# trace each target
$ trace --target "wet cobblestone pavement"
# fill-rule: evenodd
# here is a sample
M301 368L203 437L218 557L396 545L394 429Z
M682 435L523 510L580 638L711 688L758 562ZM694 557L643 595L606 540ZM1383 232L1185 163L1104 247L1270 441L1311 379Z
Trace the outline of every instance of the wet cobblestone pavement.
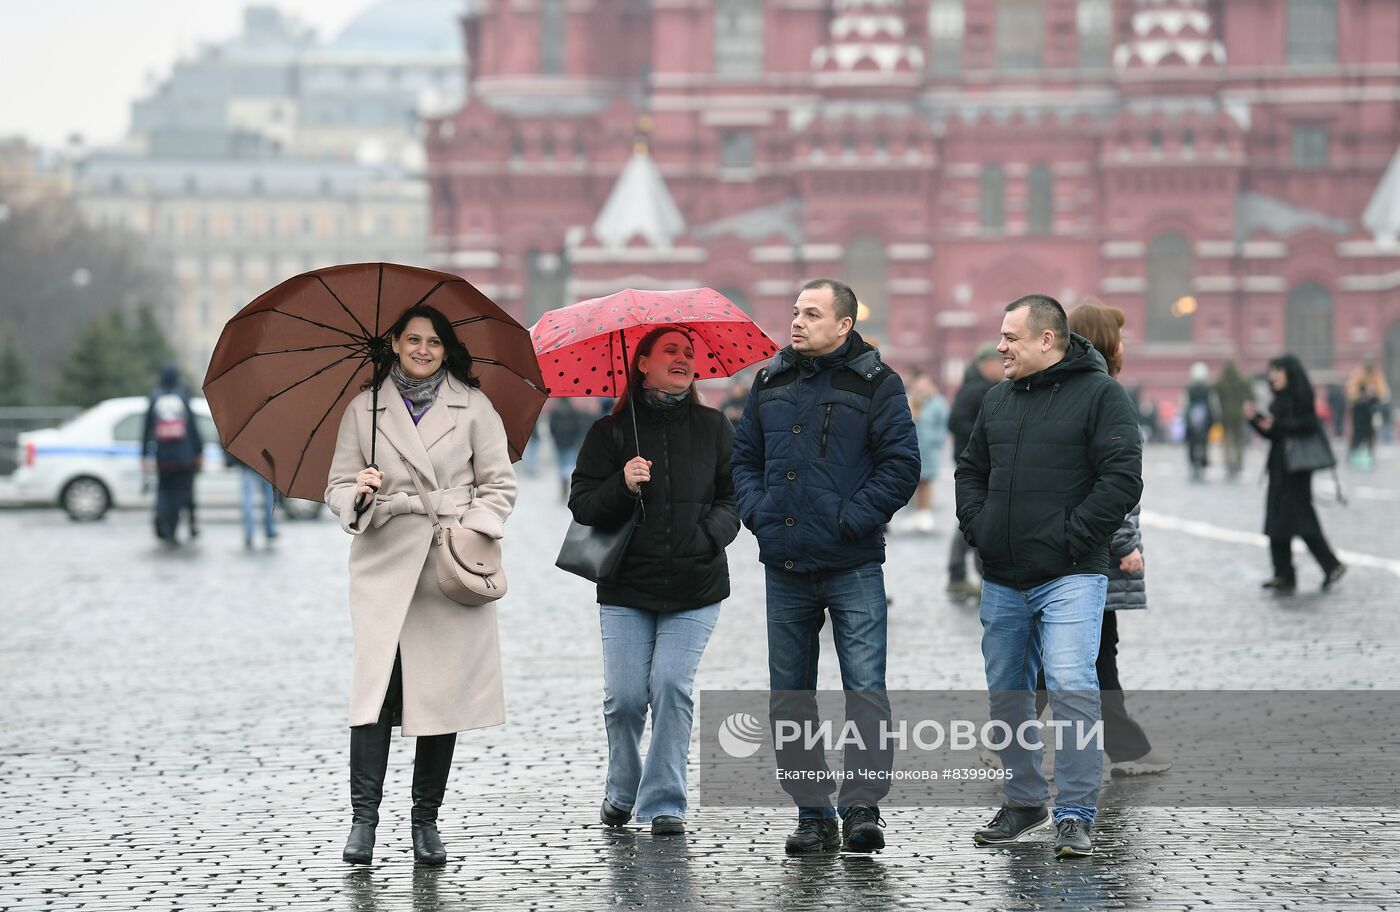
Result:
M1115 808L1102 812L1092 860L1056 862L1047 836L1003 849L974 848L969 835L990 808L888 809L888 849L880 855L788 859L781 845L794 820L790 809L691 809L685 838L654 838L642 827L610 832L596 823L605 748L597 619L590 586L551 567L566 520L552 478L525 479L519 512L507 526L512 593L500 608L509 724L460 736L442 827L451 858L442 869L414 868L407 833L412 744L395 739L374 867L352 871L338 858L348 822L344 710L350 653L345 567L348 540L331 521L286 524L276 549L245 552L233 514L210 511L197 544L169 552L156 547L145 514L120 512L95 525L72 524L55 511L0 511L0 543L6 556L0 688L7 714L0 741L0 909L341 909L345 910L687 908L1093 908L1355 909L1400 907L1400 808ZM1151 608L1120 620L1122 678L1139 688L1400 688L1400 536L1396 532L1400 454L1391 449L1373 474L1348 479L1353 505L1322 508L1324 526L1353 569L1336 591L1319 595L1320 575L1308 557L1300 558L1300 595L1282 600L1259 592L1267 567L1256 449L1245 482L1190 484L1178 449L1149 451L1145 525ZM886 580L892 597L889 684L893 689L982 687L977 610L943 596L952 507L950 471L940 481L937 534L892 534ZM747 532L729 550L735 585L699 673L699 689L762 688L766 682L762 578ZM821 682L840 682L828 640Z

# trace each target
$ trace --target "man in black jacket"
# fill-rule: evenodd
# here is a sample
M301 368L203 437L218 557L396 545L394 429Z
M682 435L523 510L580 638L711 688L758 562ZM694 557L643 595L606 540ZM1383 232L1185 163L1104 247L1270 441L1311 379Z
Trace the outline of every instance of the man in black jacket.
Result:
M772 724L815 722L820 631L829 614L845 692L847 717L861 733L862 745L847 745L838 801L844 821L839 835L830 796L836 786L821 750L795 745L777 752L781 771L815 776L786 776L782 784L799 808L799 824L785 845L790 854L837 850L876 851L885 846L877 804L890 788L891 754L881 748L880 723L889 720L890 706L886 693L887 607L882 567L885 555L884 525L915 493L921 468L917 439L902 381L854 330L857 300L849 286L830 278L806 282L794 305L790 342L757 375L735 436L732 465L739 515L757 539L765 573Z
M986 393L993 385L1002 379L1002 359L994 344L988 342L977 349L973 361L965 371L963 382L956 395L948 418L948 427L953 439L952 457L955 463L969 441ZM981 573L980 560L962 535L952 535L950 540L948 593L955 596L971 598L980 595L980 587L967 580L967 555L972 554Z
M1142 492L1140 439L1134 407L1123 388L1108 375L1104 360L1084 338L1069 333L1064 308L1048 295L1028 295L1007 306L999 344L1005 380L990 390L955 473L958 519L966 540L981 553L984 577L980 614L984 630L982 645L992 718L1015 735L999 754L1010 777L1003 782L1007 803L973 838L980 844L1004 844L1050 824L1049 788L1040 768L1042 742L1035 731L1034 682L1043 668L1056 726L1056 854L1065 857L1092 855L1091 834L1102 771L1101 711L1095 666L1106 593L1110 539Z

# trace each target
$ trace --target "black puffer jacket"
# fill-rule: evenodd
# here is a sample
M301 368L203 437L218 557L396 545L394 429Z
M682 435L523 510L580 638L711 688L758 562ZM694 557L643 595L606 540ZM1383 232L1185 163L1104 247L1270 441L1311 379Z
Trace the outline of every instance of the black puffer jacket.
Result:
M731 422L716 410L688 402L667 410L654 409L638 396L636 407L641 456L652 460L651 481L641 486L646 519L635 531L616 579L597 585L598 602L661 612L687 610L717 603L731 593L725 548L737 535L739 524L729 463L734 434ZM568 505L578 523L603 528L616 528L631 518L637 501L623 482L622 466L637 454L630 418L626 411L599 419L590 429L579 453Z
M958 519L966 540L980 552L987 580L1025 590L1068 574L1108 574L1110 539L1140 498L1142 487L1140 437L1135 409L1123 388L1107 374L1104 360L1083 337L1073 333L1064 359L1030 377L998 383L988 393L967 447L959 458L955 477Z

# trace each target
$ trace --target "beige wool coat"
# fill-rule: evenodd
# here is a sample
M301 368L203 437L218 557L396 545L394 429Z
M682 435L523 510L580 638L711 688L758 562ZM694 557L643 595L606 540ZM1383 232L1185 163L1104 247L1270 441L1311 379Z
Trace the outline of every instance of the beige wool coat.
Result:
M384 475L382 486L366 512L356 517L355 478L369 463L372 405L371 391L360 392L348 405L341 421L325 499L352 539L349 558L351 614L354 650L348 725L372 724L379 718L397 651L402 655L402 732L405 736L434 735L500 724L504 721L504 703L495 605L467 608L448 599L439 589L431 553L432 525L401 456L422 473L420 479L442 520L500 539L518 491L502 420L486 395L448 375L440 387L437 398L416 426L391 380L380 389L377 462Z

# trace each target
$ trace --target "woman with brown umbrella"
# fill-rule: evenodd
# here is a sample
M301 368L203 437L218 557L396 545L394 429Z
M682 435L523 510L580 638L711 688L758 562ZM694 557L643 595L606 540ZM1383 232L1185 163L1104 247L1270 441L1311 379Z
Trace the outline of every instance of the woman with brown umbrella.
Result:
M415 858L425 864L445 864L446 853L436 827L458 731L499 724L505 721L495 606L463 607L441 593L430 554L433 531L412 474L416 473L443 519L499 539L515 502L517 486L501 417L472 374L473 359L446 317L433 307L419 305L406 310L389 330L394 357L383 359L367 387L348 404L341 421L324 500L354 538L349 559L354 655L350 706L352 827L342 857L351 864L370 864L393 724L417 738L412 791L412 836Z

